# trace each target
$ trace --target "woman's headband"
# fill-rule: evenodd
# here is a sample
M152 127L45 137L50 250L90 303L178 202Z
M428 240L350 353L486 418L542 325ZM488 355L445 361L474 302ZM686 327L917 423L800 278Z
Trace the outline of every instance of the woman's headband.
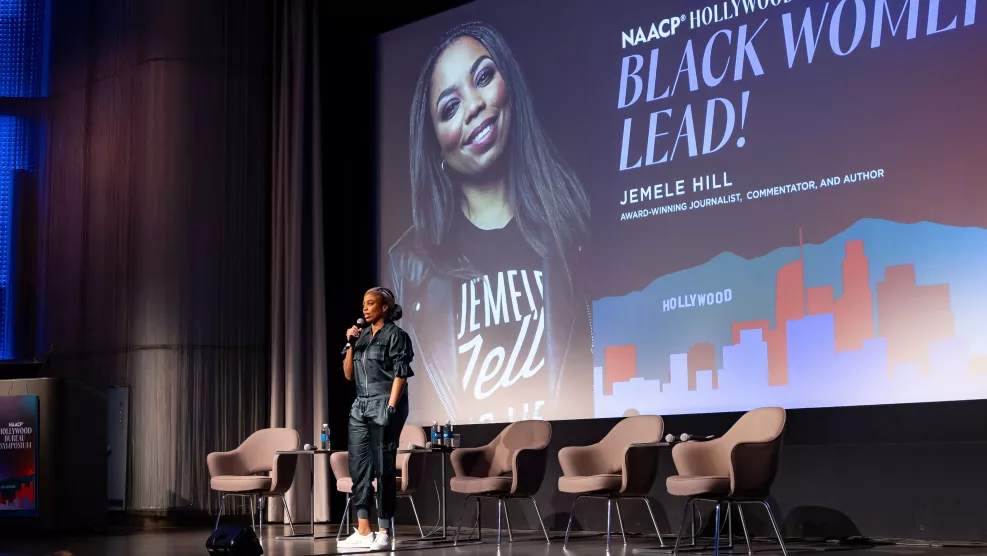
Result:
M392 291L387 288L383 287L375 287L368 290L382 296L384 304L393 309L396 304L395 297Z

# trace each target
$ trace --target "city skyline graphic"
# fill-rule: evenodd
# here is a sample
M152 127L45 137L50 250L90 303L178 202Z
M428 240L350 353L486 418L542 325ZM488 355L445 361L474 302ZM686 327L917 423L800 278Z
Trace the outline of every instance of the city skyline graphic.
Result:
M0 482L0 512L5 511L32 510L36 509L35 481L33 476Z
M789 408L864 405L987 398L987 285L978 285L987 274L987 231L977 228L959 228L930 223L905 224L869 218L818 245L801 245L786 247L750 261L725 253L700 266L658 279L642 291L594 303L595 329L603 333L607 321L647 307L660 316L651 339L636 337L620 342L604 337L594 365L594 401L596 418L638 413L670 414L744 410L772 404ZM670 311L685 285L708 286L709 292L731 291L717 302Z

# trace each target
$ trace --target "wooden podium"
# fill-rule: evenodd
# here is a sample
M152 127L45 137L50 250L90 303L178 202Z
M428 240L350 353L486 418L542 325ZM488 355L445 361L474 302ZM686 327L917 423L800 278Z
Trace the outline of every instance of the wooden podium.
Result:
M0 512L0 531L63 530L67 531L86 530L104 526L107 519L107 404L105 394L76 380L51 378L0 380L0 407L9 415L28 415L26 419L0 417L0 431L10 434L0 434L0 473L17 475L16 466L23 466L28 448L35 448L34 485L29 485L21 478L21 485L11 486L10 477L0 477L0 485L6 484L7 492L0 500L6 505ZM15 487L21 491L18 498L12 491ZM19 510L21 499L28 510ZM36 410L36 423L30 422Z

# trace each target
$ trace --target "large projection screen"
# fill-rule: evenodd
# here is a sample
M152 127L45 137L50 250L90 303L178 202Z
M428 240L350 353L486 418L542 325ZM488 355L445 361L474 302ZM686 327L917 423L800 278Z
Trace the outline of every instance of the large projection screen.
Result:
M379 36L378 109L381 267L384 283L394 288L405 314L399 324L414 338L416 376L410 380L412 421L468 423L739 411L768 404L790 408L871 405L987 398L987 0L621 0L482 0Z

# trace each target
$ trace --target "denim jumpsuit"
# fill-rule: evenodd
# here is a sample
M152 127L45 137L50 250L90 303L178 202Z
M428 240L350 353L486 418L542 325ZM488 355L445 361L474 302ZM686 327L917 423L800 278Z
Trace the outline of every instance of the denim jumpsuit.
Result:
M414 357L411 339L404 330L389 321L374 336L369 326L365 327L353 347L354 378L357 396L352 405L349 417L348 436L349 469L353 482L353 504L360 518L368 519L373 495L373 479L377 480L377 512L380 527L390 528L389 520L393 517L396 494L396 453L400 436L409 412L407 384L401 394L392 415L388 415L387 409L394 379L415 376L409 365Z

